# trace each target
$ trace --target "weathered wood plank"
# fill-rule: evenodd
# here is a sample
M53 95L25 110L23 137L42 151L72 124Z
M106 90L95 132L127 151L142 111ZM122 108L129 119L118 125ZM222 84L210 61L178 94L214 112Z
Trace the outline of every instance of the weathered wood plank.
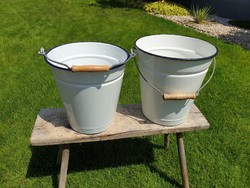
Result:
M68 144L64 145L63 144L62 149L61 162L60 175L59 184L59 188L64 188L66 187L67 173L68 170L69 156L70 153L69 146Z
M122 105L118 106L117 113L112 125L105 131L99 134L89 135L78 133L70 128L64 109L57 109L51 108L45 109L41 109L37 117L30 141L33 146L55 145L73 143L90 142L99 141L110 140L143 136L153 135L158 134L165 134L182 132L200 130L209 128L209 124L197 107L193 106L187 118L186 122L180 125L172 127L163 126L155 124L145 118L141 111L141 105Z
M183 184L183 188L189 188L189 183L187 167L186 160L184 144L182 133L177 133L176 135L178 150L180 164L182 179Z
M169 148L170 142L169 134L164 134L164 149L167 150Z

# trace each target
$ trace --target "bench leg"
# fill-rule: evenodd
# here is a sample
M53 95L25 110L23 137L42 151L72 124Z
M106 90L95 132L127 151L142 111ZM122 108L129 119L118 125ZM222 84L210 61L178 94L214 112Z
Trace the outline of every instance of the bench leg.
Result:
M69 145L67 144L63 145L61 145L59 149L57 160L57 164L61 163L60 174L59 184L59 188L65 188L66 186L66 182L68 166L70 150L69 149Z
M59 147L58 156L57 154L57 159L56 163L58 166L61 165L62 153L62 152L64 145L60 145Z
M170 139L169 138L169 134L164 134L164 148L166 151L169 147Z
M189 188L189 184L187 168L186 162L185 151L184 144L183 140L182 133L176 133L177 143L179 156L180 164L182 179L182 183L184 188Z

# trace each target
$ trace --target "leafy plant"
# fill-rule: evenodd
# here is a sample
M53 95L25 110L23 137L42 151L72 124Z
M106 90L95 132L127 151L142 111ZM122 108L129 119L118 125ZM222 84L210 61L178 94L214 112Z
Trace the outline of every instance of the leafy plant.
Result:
M189 13L187 9L180 5L175 3L169 2L167 2L164 0L161 1L148 3L145 4L144 9L148 12L150 12L156 14L160 14L170 16L174 16L174 15L178 16L182 16L189 15Z
M196 6L192 6L191 8L191 12L190 10L192 16L193 16L194 21L199 24L205 21L205 19L206 21L211 11L211 7L206 7L208 6L201 8L197 7L199 6L194 7Z

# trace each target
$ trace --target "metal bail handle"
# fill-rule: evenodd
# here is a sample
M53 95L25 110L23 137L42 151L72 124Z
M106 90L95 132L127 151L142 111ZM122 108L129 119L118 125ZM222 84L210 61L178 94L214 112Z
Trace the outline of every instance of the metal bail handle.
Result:
M128 58L125 62L118 64L116 64L110 67L107 65L82 65L80 66L76 65L72 65L72 67L70 67L67 65L63 63L53 60L52 59L48 57L43 47L42 47L38 53L39 55L43 55L45 59L52 62L65 67L69 70L73 72L107 72L112 69L119 67L123 65L130 60L130 59L135 57L136 55L131 48L131 53L130 53Z
M165 100L181 100L192 99L196 99L196 98L199 94L202 89L209 83L213 76L216 68L216 59L214 56L214 64L212 72L209 78L204 85L200 87L200 88L197 92L193 93L165 93L160 90L147 80L140 70L138 64L137 64L135 55L134 57L134 62L138 71L140 75L146 83L148 83L151 87L162 95L164 101ZM133 52L135 54L132 48L131 47L131 52ZM134 50L136 50L135 47Z
M111 68L107 65L86 65L80 66L74 65L71 67L70 67L67 65L63 63L53 60L47 56L46 51L45 53L44 48L41 48L39 52L38 53L38 54L43 55L46 60L47 58L47 60L57 64L61 65L65 67L69 70L73 72L103 72L111 70L109 69Z
M40 51L38 53L39 55L43 55L46 60L47 58L47 60L57 64L61 65L65 67L69 70L71 70L71 68L67 65L63 63L50 59L47 55L43 47L41 47Z

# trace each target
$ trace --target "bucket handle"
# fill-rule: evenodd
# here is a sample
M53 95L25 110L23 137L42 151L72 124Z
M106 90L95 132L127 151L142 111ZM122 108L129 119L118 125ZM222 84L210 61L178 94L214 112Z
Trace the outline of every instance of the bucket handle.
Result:
M107 65L86 65L78 66L74 65L71 67L71 71L74 72L103 72L111 70L109 69L111 68Z
M199 88L195 93L164 93L147 80L140 70L136 60L135 54L134 56L134 62L138 71L140 75L144 80L147 83L154 89L162 95L164 101L165 100L179 100L192 99L196 99L196 98L199 94L202 89L209 83L213 76L216 68L216 59L214 56L213 60L214 60L213 64L214 64L212 72L209 78L204 85ZM133 49L131 49L131 52L133 52Z
M136 56L135 55L134 53L129 54L129 56L125 62L118 64L114 65L110 67L107 65L85 65L77 66L79 65L74 65L71 67L63 63L53 60L47 56L46 51L45 53L44 48L41 48L39 52L38 53L39 55L43 55L46 60L50 61L59 65L61 65L67 68L67 70L69 70L73 72L107 72L112 69L119 67L123 65L127 62L132 58Z

